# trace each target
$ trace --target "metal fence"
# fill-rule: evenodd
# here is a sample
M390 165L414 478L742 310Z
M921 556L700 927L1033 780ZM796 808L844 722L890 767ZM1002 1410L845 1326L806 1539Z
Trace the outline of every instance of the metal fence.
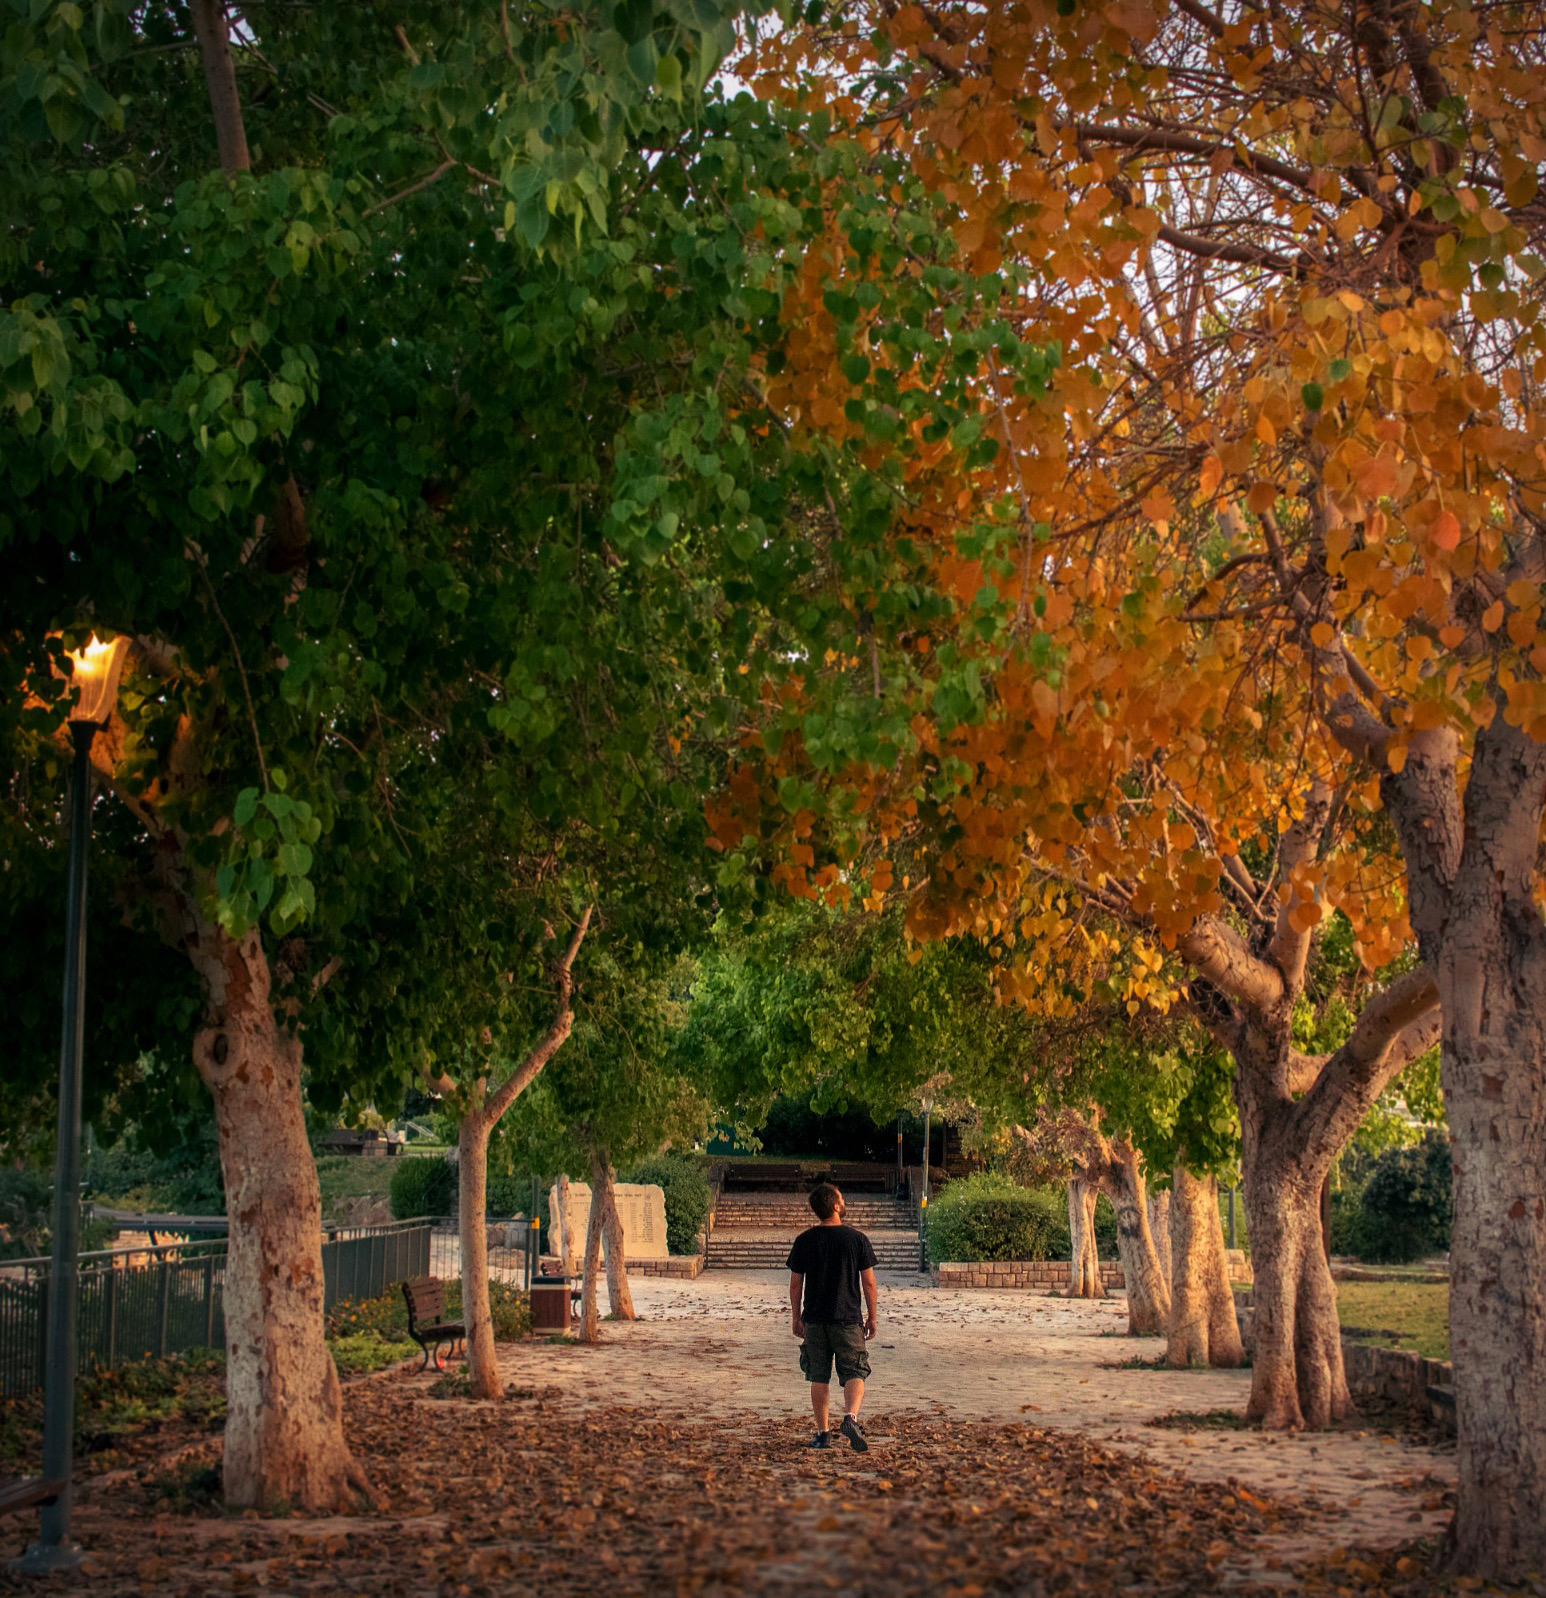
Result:
M195 1348L224 1348L225 1336L223 1298L227 1245L224 1239L83 1254L80 1263L78 1369L82 1372L148 1357L161 1357ZM330 1309L339 1299L372 1299L403 1278L430 1273L431 1223L418 1221L371 1227L337 1228L323 1239L324 1307ZM32 1259L0 1264L0 1393L10 1398L42 1387L46 1343L49 1259Z

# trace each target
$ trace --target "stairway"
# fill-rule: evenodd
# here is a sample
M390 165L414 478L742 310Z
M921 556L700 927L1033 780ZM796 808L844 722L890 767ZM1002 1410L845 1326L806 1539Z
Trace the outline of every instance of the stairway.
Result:
M797 1234L818 1222L803 1196L782 1192L737 1192L720 1195L704 1264L707 1269L784 1269L790 1247ZM865 1233L875 1248L878 1270L918 1271L919 1245L910 1205L905 1201L860 1194L846 1200L845 1221Z

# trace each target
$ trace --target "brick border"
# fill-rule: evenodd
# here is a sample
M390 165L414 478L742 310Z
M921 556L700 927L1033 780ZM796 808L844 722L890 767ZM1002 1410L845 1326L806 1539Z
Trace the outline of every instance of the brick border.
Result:
M1373 1399L1397 1405L1414 1415L1431 1419L1441 1429L1453 1435L1455 1428L1452 1363L1430 1359L1411 1351L1388 1349L1342 1334L1343 1356L1348 1385L1355 1398ZM1254 1345L1254 1307L1250 1293L1236 1295L1242 1340L1249 1351Z
M631 1275L693 1280L704 1270L704 1257L701 1252L692 1255L627 1261L627 1271Z
M942 1262L930 1270L930 1285L953 1289L1025 1289L1049 1291L1068 1287L1070 1277L1070 1261L1000 1261L996 1262ZM1242 1250L1225 1250L1231 1282L1248 1284L1254 1280L1251 1263ZM1126 1285L1120 1263L1107 1261L1100 1264L1101 1283L1107 1291Z

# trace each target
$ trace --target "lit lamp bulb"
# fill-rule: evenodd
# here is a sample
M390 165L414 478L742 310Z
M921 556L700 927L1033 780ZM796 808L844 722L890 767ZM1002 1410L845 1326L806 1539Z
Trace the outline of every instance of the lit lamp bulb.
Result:
M68 715L71 721L102 726L109 720L114 706L120 677L129 642L128 637L120 636L108 642L99 641L94 634L84 649L68 652L73 668L71 680L77 689L77 698Z

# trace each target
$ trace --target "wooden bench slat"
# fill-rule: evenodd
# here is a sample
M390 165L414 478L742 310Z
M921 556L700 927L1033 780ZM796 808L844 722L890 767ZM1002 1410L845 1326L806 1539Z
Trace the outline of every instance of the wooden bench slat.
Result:
M421 1370L427 1369L432 1352L438 1369L442 1367L439 1351L441 1344L451 1344L453 1351L456 1343L465 1340L466 1331L464 1323L442 1321L446 1308L445 1282L431 1276L404 1280L401 1284L408 1313L408 1334L425 1351Z
M27 1477L0 1481L0 1514L5 1514L44 1504L58 1497L68 1484L64 1481L39 1477Z

